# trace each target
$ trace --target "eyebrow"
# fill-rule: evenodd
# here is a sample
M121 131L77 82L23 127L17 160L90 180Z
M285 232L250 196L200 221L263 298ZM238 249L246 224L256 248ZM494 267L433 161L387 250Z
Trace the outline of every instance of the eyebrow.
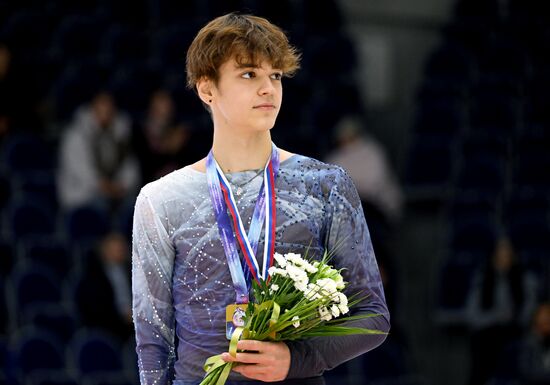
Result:
M253 68L260 68L260 66L256 64L252 63L238 63L234 65L236 69Z

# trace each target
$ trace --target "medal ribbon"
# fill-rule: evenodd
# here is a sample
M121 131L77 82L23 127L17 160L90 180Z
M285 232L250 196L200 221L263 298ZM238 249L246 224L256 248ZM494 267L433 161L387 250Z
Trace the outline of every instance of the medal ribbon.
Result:
M226 256L237 298L236 303L248 303L248 297L250 274L260 284L260 279L264 280L268 279L268 268L272 266L275 242L276 211L275 202L275 180L279 166L278 148L272 143L272 154L263 172L264 180L259 192L248 235L245 232L230 185L221 169L214 158L212 151L208 154L206 164L209 190L217 221L219 233ZM261 270L255 256L261 230L262 222L265 222L265 237L263 255L263 265ZM237 249L237 242L240 247L246 263L243 270Z

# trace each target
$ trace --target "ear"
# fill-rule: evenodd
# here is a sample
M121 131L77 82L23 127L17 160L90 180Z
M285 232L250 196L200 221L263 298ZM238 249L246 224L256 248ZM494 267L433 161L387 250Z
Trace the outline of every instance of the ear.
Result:
M211 104L213 97L213 87L214 87L213 83L210 79L206 78L202 78L200 79L199 79L196 85L197 93L203 103L207 105Z

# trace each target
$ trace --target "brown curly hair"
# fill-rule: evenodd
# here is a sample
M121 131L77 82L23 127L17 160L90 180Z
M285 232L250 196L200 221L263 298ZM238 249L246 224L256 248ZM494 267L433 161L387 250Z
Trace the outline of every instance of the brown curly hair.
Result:
M268 61L273 67L283 71L284 76L290 77L299 69L300 55L295 47L290 44L286 35L281 29L264 18L245 14L230 13L212 20L200 30L188 49L186 61L187 81L188 88L194 89L198 81L202 78L210 79L217 83L219 76L218 71L221 65L233 57L239 65L258 65L264 60Z

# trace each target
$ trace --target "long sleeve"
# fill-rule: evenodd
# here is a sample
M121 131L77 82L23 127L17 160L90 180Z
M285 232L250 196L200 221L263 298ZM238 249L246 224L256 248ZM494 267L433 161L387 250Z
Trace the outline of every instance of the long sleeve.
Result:
M350 178L342 169L338 168L334 177L336 181L328 196L328 215L326 241L326 247L335 253L332 261L336 268L344 268L343 278L350 283L346 289L347 296L358 293L369 296L352 309L353 314L380 314L378 316L350 322L350 326L354 326L388 332L390 327L389 316L382 284L369 233L357 192ZM303 378L321 375L325 371L370 350L380 345L386 338L385 334L379 335L356 335L340 337L322 337L288 343L291 353L291 366L287 378Z
M174 344L175 324L171 285L175 251L170 240L158 208L154 206L146 192L147 185L140 193L136 201L133 230L132 273L133 315L136 337L139 373L141 385L167 385L172 383L175 352Z

